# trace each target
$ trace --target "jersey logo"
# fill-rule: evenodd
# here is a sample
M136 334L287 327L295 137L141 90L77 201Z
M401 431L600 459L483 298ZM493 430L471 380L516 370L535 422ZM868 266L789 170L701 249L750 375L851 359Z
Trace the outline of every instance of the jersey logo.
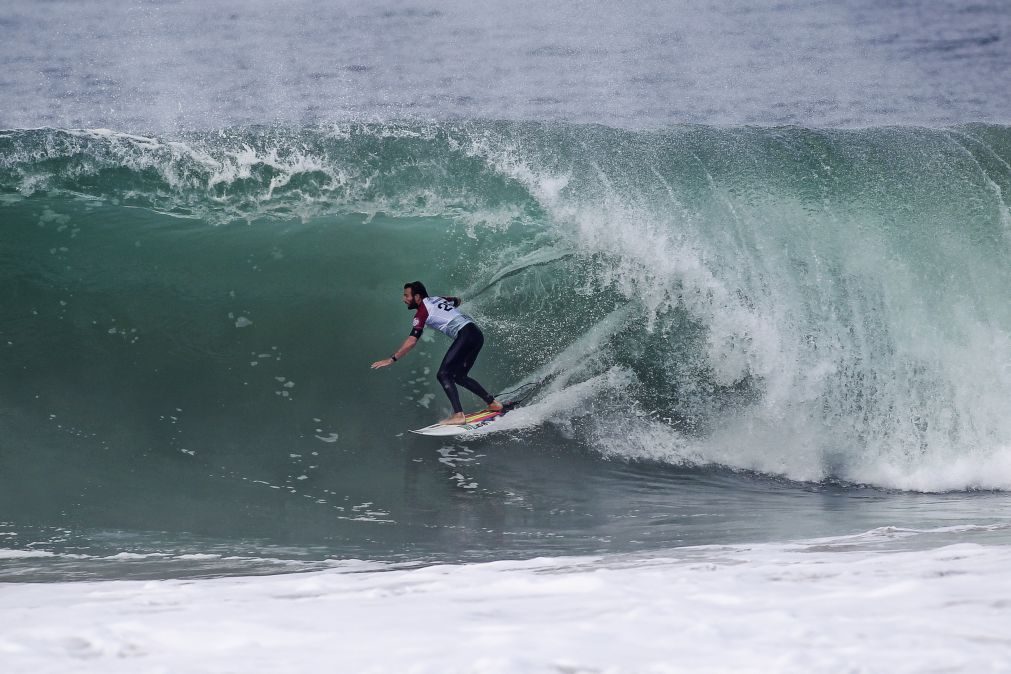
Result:
M418 318L416 316L413 321L412 323L413 327L418 327L420 322Z

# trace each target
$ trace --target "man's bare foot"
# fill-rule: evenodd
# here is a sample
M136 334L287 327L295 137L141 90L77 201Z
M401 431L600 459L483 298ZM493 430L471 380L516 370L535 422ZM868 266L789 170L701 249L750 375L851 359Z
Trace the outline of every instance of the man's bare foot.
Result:
M440 425L461 425L466 423L466 418L465 414L461 412L462 413L457 413L439 422Z
M502 411L504 408L503 404L497 401L498 400L493 400L493 402L489 404L487 408L489 411L498 412Z

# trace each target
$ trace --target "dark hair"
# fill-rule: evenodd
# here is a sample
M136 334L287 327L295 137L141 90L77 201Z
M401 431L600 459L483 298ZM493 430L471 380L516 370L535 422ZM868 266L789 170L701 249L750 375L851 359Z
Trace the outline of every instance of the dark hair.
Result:
M414 282L405 283L404 287L405 289L410 288L413 295L419 295L423 298L427 298L429 296L424 284L419 281L412 281Z

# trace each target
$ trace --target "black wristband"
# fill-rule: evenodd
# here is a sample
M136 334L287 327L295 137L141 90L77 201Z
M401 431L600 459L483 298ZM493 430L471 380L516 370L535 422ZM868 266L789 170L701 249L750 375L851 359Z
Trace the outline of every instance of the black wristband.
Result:
M397 358L395 354L394 355L390 355L392 356L390 357L393 362L397 362L398 359Z

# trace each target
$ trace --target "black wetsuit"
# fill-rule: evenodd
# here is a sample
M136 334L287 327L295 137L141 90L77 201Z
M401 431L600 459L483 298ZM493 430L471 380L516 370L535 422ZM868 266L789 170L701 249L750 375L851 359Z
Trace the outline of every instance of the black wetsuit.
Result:
M451 402L454 412L461 413L463 410L455 384L459 384L479 397L490 405L495 399L478 382L469 376L469 372L475 362L484 342L484 335L474 323L469 323L460 330L446 354L438 371L437 378Z

